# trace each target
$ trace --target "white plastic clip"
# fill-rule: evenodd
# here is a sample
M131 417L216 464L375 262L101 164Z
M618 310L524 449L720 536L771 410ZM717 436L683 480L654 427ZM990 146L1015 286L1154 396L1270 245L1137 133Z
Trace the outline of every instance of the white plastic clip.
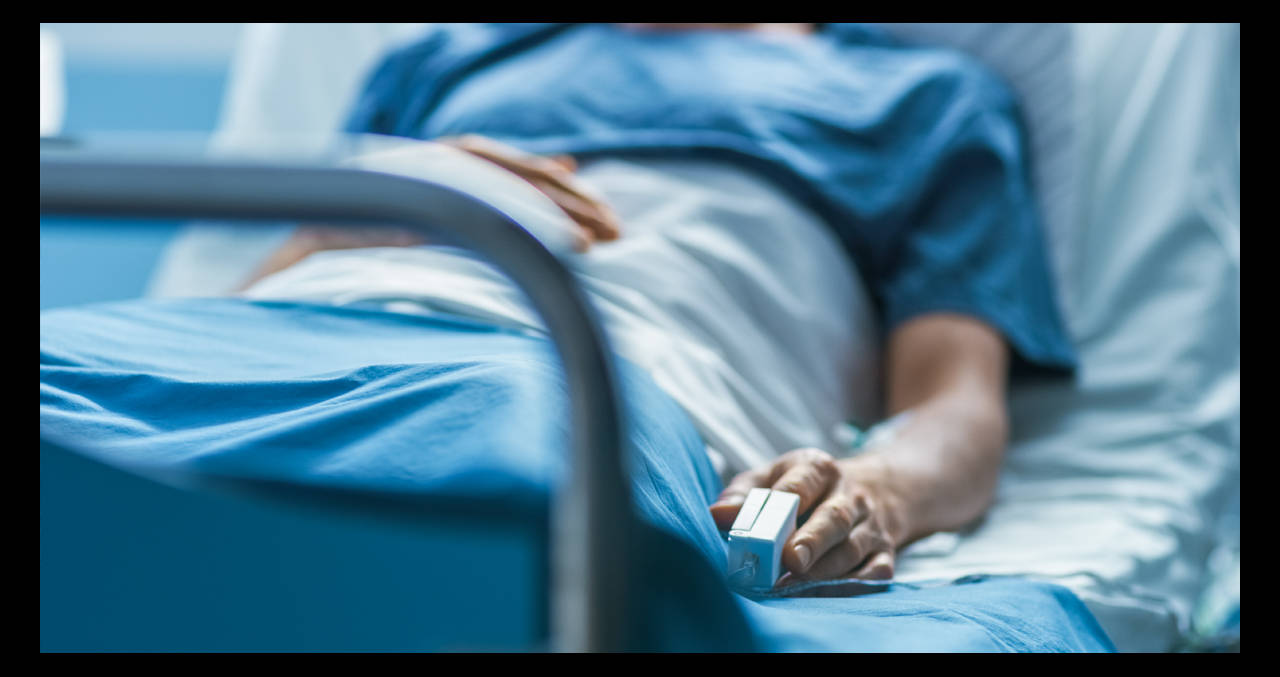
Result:
M799 495L793 493L757 488L750 491L729 532L729 572L731 583L738 587L753 589L770 589L783 573L781 558L783 546L796 528Z

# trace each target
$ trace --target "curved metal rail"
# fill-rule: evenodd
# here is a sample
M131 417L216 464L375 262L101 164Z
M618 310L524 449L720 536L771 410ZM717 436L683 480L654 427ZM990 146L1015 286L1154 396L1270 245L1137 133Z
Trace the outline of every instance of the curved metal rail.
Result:
M260 221L310 221L341 224L401 226L472 249L488 258L526 293L550 333L566 371L571 417L571 473L553 505L551 620L553 648L564 651L611 651L623 649L626 605L627 526L631 520L629 486L625 480L621 412L612 361L600 327L586 299L568 270L536 239L505 214L478 199L448 187L416 179L351 169L98 161L42 158L40 168L40 207L42 213Z

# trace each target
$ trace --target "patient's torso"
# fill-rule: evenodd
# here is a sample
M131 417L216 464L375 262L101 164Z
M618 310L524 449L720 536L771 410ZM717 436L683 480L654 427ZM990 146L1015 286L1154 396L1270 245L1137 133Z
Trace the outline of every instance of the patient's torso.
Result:
M830 430L842 420L874 416L877 391L878 334L868 299L844 250L822 222L761 179L725 165L676 161L635 163L608 160L588 167L585 176L601 189L618 210L627 231L619 241L598 247L586 259L581 278L603 307L616 306L619 312L607 314L620 353L652 371L657 381L691 413L709 445L729 457L730 466L753 466L797 446L817 446L836 452Z
M621 218L624 236L569 261L599 310L614 350L645 369L690 414L719 470L730 473L761 464L792 448L811 445L836 452L833 428L843 421L875 418L878 398L878 333L870 303L852 263L826 225L763 179L726 165L702 161L604 159L584 165L578 174L604 194ZM492 268L455 249L428 247L324 252L258 284L248 294L260 298L287 298L343 304L373 302L401 311L442 310L537 332L542 327L520 293Z

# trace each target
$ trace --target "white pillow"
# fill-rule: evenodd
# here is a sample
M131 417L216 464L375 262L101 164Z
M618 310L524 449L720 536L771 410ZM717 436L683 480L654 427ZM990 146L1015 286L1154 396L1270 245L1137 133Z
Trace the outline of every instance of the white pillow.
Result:
M1080 199L1074 74L1075 34L1071 24L1053 23L886 23L878 25L904 43L948 47L967 52L1002 77L1019 99L1028 128L1034 186L1040 201L1048 251L1060 304L1069 321L1074 306L1075 237Z

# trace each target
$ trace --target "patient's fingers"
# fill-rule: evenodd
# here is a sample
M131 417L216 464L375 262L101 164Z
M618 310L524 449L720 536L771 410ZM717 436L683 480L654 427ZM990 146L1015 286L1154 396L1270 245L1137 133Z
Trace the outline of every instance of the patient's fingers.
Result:
M784 551L784 563L790 574L789 580L793 583L803 580L826 580L841 577L849 572L859 564L858 549L849 542L849 537L847 536L810 564L807 569L795 569L794 558L787 558L791 550Z
M893 578L895 562L893 553L889 551L882 551L873 555L859 570L853 573L855 578L874 580L885 580Z
M764 487L768 486L769 474L767 469L763 471L747 471L739 474L727 485L718 498L710 507L712 515L719 529L730 529L746 497L752 488Z
M816 449L803 449L790 452L784 456L776 467L781 470L771 484L773 490L793 493L799 495L798 517L805 514L815 505L824 499L838 477L838 470L831 455Z
M542 167L515 166L510 170L531 183L547 195L571 216L582 215L586 220L579 220L580 224L589 229L596 238L602 240L616 239L621 232L615 212L602 199L592 195L590 191L573 179L571 175L554 162L546 161L556 168L550 171Z
M815 508L813 514L792 536L784 548L782 556L787 569L794 573L822 577L838 575L848 571L860 562L865 553L856 550L857 543L850 540L867 529L857 530L867 516L866 502L837 492ZM856 538L867 538L863 534Z
M613 240L621 234L617 216L605 201L571 175L577 168L576 162L569 154L546 157L533 155L477 135L465 135L441 141L496 164L528 181L549 197L583 228L587 231L588 239Z
M774 490L796 493L800 498L797 515L802 515L813 505L822 500L838 477L838 469L830 455L819 449L796 449L785 454L767 468L743 472L734 478L711 507L712 514L721 528L728 528L732 523L746 496L752 488L768 487Z
M819 557L805 570L797 570L787 558L788 551L784 550L784 562L792 575L792 579L822 580L849 577L878 580L892 578L895 549L875 515L868 512L864 518L837 543Z
M534 155L477 135L466 135L444 141L520 175L526 179L537 178L562 182L570 192L578 192L576 188L570 185L571 180L564 176L576 170L576 162L570 155L559 155L547 157ZM580 197L587 198L584 192Z
M532 183L547 195L595 240L612 240L618 237L620 230L610 211L603 210L598 204L585 201L574 194L564 191L559 185L533 180Z

